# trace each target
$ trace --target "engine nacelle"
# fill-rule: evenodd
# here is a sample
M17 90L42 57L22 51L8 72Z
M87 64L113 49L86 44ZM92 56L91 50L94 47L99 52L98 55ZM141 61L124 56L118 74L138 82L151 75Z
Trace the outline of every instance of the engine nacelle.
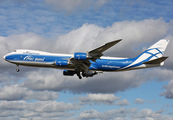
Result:
M75 73L75 71L68 70L64 70L63 73L64 76L73 76Z
M89 71L87 72L82 73L82 76L85 77L92 77L98 73L93 71Z
M74 53L74 59L77 60L86 60L87 56L87 54L85 53L81 53L77 52L79 53Z
M56 60L55 64L58 66L67 66L68 64L68 60Z

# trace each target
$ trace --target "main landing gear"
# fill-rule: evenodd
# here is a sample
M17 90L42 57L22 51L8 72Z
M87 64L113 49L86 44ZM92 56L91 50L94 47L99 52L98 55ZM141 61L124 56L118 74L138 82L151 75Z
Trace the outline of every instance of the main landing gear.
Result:
M19 72L20 71L19 66L18 64L17 67L16 71Z
M80 72L77 72L77 76L80 78L78 79L82 79Z

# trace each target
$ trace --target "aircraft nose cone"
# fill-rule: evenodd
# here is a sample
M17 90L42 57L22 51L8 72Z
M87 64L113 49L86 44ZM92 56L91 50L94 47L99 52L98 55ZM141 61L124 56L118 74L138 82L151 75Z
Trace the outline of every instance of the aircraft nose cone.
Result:
M6 58L6 56L3 56L4 61Z

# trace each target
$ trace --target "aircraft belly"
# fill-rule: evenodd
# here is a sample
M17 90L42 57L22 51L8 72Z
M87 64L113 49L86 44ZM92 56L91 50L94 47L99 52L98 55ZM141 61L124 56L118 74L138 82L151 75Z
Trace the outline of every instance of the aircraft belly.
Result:
M42 62L28 61L8 61L14 64L26 66L39 66L37 67L44 66L52 66L54 65L48 64L46 63L48 62Z
M118 71L116 72L121 71L125 71L134 70L147 68L158 67L163 65L161 64L156 64L148 65L150 64L146 65L148 64L143 64L141 65L129 68L121 69L114 71L114 72Z
M63 69L70 70L74 70L74 66L68 66L70 65L66 66L55 66L57 65L53 64L53 62L49 63L51 62L42 62L28 61L10 61L12 60L8 61L8 62L18 65L26 66L35 67L43 67L50 68L61 69L65 70Z

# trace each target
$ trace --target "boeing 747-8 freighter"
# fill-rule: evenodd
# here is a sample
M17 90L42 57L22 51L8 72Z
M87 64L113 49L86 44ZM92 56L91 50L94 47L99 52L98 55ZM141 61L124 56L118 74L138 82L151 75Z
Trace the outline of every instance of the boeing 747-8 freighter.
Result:
M154 67L163 66L164 62L168 57L163 56L165 50L169 42L169 40L163 39L160 40L135 58L127 58L109 57L105 57L103 56L103 52L105 51L116 44L122 40L123 39L119 39L111 42L109 42L102 46L90 51L85 53L79 52L77 52L73 54L62 54L52 53L34 50L18 49L4 56L4 60L17 65L17 67L16 71L19 72L19 65L35 67L45 67L52 68L63 69L63 75L68 76L72 76L76 74L79 78L80 80L82 77L92 77L97 74L101 72L109 72L124 71L138 69Z

